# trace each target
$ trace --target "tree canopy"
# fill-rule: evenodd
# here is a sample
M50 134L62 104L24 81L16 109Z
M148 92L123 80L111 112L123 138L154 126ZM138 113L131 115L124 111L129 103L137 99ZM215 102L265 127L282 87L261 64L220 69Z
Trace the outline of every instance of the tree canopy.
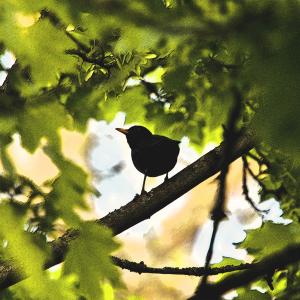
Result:
M1 148L0 203L0 273L1 299L114 299L113 293L127 285L120 278L117 266L146 273L147 266L121 261L110 256L120 245L112 237L147 218L211 176L219 172L215 205L212 212L216 232L225 212L226 178L230 163L239 157L243 158L243 194L256 210L248 191L247 178L251 177L259 184L261 201L274 198L279 202L285 217L293 221L289 226L265 221L261 228L249 231L246 238L238 247L246 250L255 259L250 266L226 260L213 268L239 265L239 269L230 270L233 274L219 276L213 284L207 278L210 273L210 259L208 254L202 280L191 299L219 299L228 290L237 289L239 299L299 299L300 291L299 254L300 240L300 189L300 120L300 55L300 4L298 0L283 1L257 0L150 0L84 0L71 1L43 0L7 0L0 3L0 55L11 52L17 60L10 67L1 59L1 71L6 77L0 89L0 144ZM223 143L149 194L139 196L127 205L95 222L84 222L78 210L90 210L86 198L102 193L93 187L90 172L77 165L62 153L61 128L86 133L90 119L111 122L119 111L126 112L126 123L143 125L155 132L180 140L187 135L192 146L200 152L208 142ZM17 134L20 138L22 147L33 154L39 148L56 166L58 173L55 177L39 185L29 178L17 173L13 156L9 155L8 148ZM43 271L63 261L62 271ZM257 166L258 172L252 170L250 161ZM62 226L64 234L60 237L58 225ZM133 295L123 299L139 299ZM251 289L251 284L261 289Z

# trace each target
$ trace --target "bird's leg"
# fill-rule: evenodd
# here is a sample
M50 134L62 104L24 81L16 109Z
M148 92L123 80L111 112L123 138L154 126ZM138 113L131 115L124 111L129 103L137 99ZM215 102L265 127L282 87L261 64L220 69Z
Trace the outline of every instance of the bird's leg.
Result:
M141 195L146 193L145 188L145 184L147 176L146 173L144 176L142 188L141 193Z
M169 178L168 177L168 173L166 173L164 180L165 183Z

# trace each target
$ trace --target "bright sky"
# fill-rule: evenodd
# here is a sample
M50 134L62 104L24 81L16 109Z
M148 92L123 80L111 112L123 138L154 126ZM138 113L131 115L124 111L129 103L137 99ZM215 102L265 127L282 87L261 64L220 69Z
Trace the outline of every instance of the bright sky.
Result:
M15 59L14 55L10 52L6 50L4 54L1 56L0 57L0 62L4 69L10 69L13 65L15 63ZM0 71L0 87L3 84L7 76L7 72L5 71Z

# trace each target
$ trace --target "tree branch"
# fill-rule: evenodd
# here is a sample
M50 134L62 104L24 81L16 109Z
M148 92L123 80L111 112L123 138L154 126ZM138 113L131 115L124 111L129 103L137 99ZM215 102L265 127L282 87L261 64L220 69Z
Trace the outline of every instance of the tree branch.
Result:
M148 193L136 197L129 203L110 213L104 217L96 221L96 223L109 227L113 232L116 235L147 219L205 180L219 172L221 168L222 157L224 156L224 143L204 155L168 180ZM64 261L65 256L70 242L76 238L79 234L77 230L70 229L61 237L48 244L51 246L51 255L45 264L45 269L49 268ZM0 263L0 289L6 288L25 278L11 265ZM250 133L240 136L231 154L229 161L232 162L253 148L253 139Z
M76 49L69 49L64 52L67 54L74 55L79 57L83 60L82 61L94 64L99 66L103 68L106 68L109 67L105 64L103 60L105 57L100 58L96 58L90 57L84 52L80 50Z
M250 196L247 182L247 170L251 169L250 168L247 161L246 155L244 155L242 156L243 164L242 183L242 188L243 194L245 197L245 199L251 206L256 212L263 215L263 213L267 213L270 211L268 210L262 210L258 208ZM252 176L251 173L250 176Z
M121 259L117 257L112 257L114 264L123 269L124 269L141 274L144 273L165 274L180 275L196 276L211 275L215 275L230 272L248 269L253 268L257 263L251 264L247 263L238 265L228 265L221 267L208 268L202 267L187 267L183 268L173 267L165 267L161 268L151 267L147 266L142 260L140 263L133 262L125 259Z
M233 88L234 101L232 109L231 109L228 121L227 128L224 128L224 153L221 160L221 171L218 177L219 182L218 187L216 194L215 203L213 209L211 213L211 217L213 221L213 230L212 235L210 241L209 248L207 252L205 264L205 268L208 268L210 264L212 258L214 245L217 233L220 223L226 216L224 210L226 194L226 182L227 176L229 169L229 165L231 161L231 156L242 130L238 130L236 124L240 116L241 111L242 107L242 98L240 93L237 88ZM207 283L208 279L208 275L204 275L196 289L195 295L201 294L201 290L206 288Z
M220 299L220 296L229 291L236 288L247 285L256 280L279 269L284 269L288 265L296 262L300 260L300 243L293 245L281 251L269 256L261 261L257 263L251 268L247 270L234 274L230 275L221 281L215 284L211 284L206 286L206 290L202 291L201 298L203 300L211 300ZM193 297L192 296L191 300L198 299Z

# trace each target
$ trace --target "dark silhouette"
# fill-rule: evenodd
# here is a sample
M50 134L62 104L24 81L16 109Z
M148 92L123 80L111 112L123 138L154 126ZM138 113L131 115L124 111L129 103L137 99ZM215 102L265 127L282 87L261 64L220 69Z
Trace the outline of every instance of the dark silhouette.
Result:
M173 140L167 137L158 135L154 135L146 128L142 126L134 126L128 129L116 128L118 131L126 135L127 141L131 149L131 155L133 163L137 170L144 174L143 184L141 193L145 193L145 182L147 176L154 177L166 174L165 180L168 180L168 173L176 164L179 151L179 141Z

